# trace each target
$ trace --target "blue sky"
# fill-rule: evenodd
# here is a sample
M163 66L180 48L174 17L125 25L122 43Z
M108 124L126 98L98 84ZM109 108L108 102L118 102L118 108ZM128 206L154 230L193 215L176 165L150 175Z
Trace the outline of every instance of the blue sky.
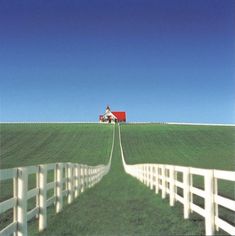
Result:
M114 1L110 0L50 1L5 1L1 0L0 6L0 121L97 121L98 115L103 113L107 103L114 110L126 110L128 121L165 121L188 122L228 123L235 123L235 0L199 0L195 1L185 0L152 0L126 0Z

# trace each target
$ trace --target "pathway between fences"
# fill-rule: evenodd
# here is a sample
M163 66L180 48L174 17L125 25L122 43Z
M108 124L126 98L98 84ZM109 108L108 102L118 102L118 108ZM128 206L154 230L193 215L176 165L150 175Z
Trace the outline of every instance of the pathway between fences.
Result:
M182 206L171 208L167 200L162 200L160 196L156 194L132 177L126 174L123 168L119 143L118 128L116 125L115 139L112 163L109 174L104 177L102 181L79 196L71 205L67 205L61 213L55 215L54 209L48 209L48 228L39 235L173 235L177 234L182 235L195 235L204 234L204 225L202 220L195 222L192 218L189 220L184 220L182 216ZM32 222L29 226L29 235L38 234L37 222Z

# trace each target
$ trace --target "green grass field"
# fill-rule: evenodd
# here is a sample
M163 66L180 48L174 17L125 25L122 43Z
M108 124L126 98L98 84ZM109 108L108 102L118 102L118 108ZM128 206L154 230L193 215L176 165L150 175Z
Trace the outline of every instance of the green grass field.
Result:
M235 169L235 127L211 126L199 126L177 125L145 124L140 124L136 125L122 125L121 128L123 148L126 162L130 164L143 163L157 163L177 165L211 169L218 169L234 171ZM233 197L235 188L234 184L227 181L221 181L222 188L218 190L228 196Z
M157 163L187 166L210 169L217 169L235 171L235 127L215 126L170 125L162 124L136 124L134 125L122 125L121 128L123 149L126 161L129 164L144 163ZM218 180L218 190L221 195L233 199L235 198L235 186L234 182ZM234 213L224 208L219 206L219 211L221 216L234 225L235 219ZM193 181L195 186L204 189L204 185L203 178L199 176L194 176ZM194 202L204 207L204 200L198 196L194 196ZM196 219L200 220L199 216L195 215Z
M0 134L1 132L0 141L1 146L0 159L0 166L2 169L15 167L32 165L45 163L64 162L79 162L84 164L95 165L108 162L110 149L112 141L112 127L110 126L94 124L0 124Z
M0 124L0 168L2 169L23 166L60 162L70 162L93 165L108 163L112 141L112 128L111 126L92 124ZM13 196L13 181L7 180L9 181L0 181L0 202ZM10 210L0 218L0 229L9 223L12 219L13 212ZM36 187L36 178L34 174L29 179L29 189ZM36 199L32 198L29 202L29 211L35 205ZM48 181L52 181L53 173L49 173ZM52 195L52 191L47 194Z
M203 168L229 170L235 170L235 127L209 126L168 125L154 124L137 124L135 125L122 125L121 128L123 147L125 156L127 163L133 164L138 163L157 163L170 164Z
M201 218L193 214L188 221L183 219L183 207L177 203L172 209L169 205L168 199L162 200L160 195L156 195L135 179L125 174L122 166L118 138L117 126L112 164L110 173L98 184L93 188L84 193L70 205L65 207L61 213L56 216L53 208L48 209L48 228L41 235L164 235L204 235L204 222ZM235 129L230 127L182 126L150 124L146 125L121 125L122 140L125 157L128 163L163 163L192 166L196 167L234 170ZM107 163L111 147L113 126L94 124L16 124L12 125L0 124L1 136L1 150L0 154L1 168L56 162L76 162L93 165ZM37 221L32 221L29 227L30 235L38 235ZM223 184L221 190L231 195L235 186ZM1 186L0 196L5 198L9 194L7 189L8 183ZM5 224L1 221L0 226ZM224 217L227 218L227 212Z

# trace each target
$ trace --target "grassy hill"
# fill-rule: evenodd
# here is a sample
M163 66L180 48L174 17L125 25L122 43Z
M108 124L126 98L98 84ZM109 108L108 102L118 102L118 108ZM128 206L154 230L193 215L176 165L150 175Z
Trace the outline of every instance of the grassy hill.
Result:
M112 141L112 127L107 125L91 124L22 124L0 124L0 167L1 169L50 163L61 162L72 162L91 165L96 165L108 162L109 158ZM13 195L13 183L10 179L6 181L0 181L0 202L9 198ZM5 225L12 221L12 211L8 210L0 220L0 229ZM29 177L29 189L35 187L36 179L35 174ZM29 209L31 209L35 203L35 198L29 201ZM48 178L52 181L53 174L51 172Z
M200 126L178 125L146 124L136 124L134 125L122 125L121 128L123 147L126 160L128 164L143 163L157 163L170 164L195 167L212 169L235 170L235 127L211 126Z
M0 169L31 165L46 163L63 162L76 162L93 165L104 163L108 161L112 139L112 127L107 125L91 124L0 124Z
M143 163L157 163L177 165L211 169L218 169L234 171L235 169L235 127L213 126L174 125L160 124L136 124L134 125L122 125L121 128L123 148L126 162L130 164ZM234 195L235 186L234 182L218 180L218 192L223 196L233 199L235 199L235 193ZM233 224L235 219L234 213L224 208L219 206L220 216ZM204 182L202 176L194 176L193 181L195 186L204 189ZM204 201L200 197L194 196L194 201L199 205L204 206ZM194 216L199 221L200 217Z
M175 234L184 235L204 235L204 224L202 218L191 214L190 220L184 220L182 215L183 207L177 203L175 208L169 207L168 199L162 200L160 195L156 195L135 179L125 174L122 166L117 131L116 129L115 143L111 171L102 181L93 188L84 193L72 204L65 207L63 212L55 216L53 207L48 209L48 229L40 235L152 235L171 235ZM234 170L235 127L187 126L147 124L147 125L121 125L122 140L125 157L128 163L164 163L191 166L205 168L212 168ZM113 126L96 124L0 124L1 142L0 158L1 168L6 168L56 162L78 162L84 164L94 165L102 163L107 163L111 147ZM0 202L11 194L11 183L1 183ZM234 197L234 185L223 183L220 191ZM12 212L8 212L0 221L0 230L7 221L12 221ZM33 221L30 225L30 235L37 235L37 221ZM233 215L222 211L225 219L234 219ZM29 185L36 180L31 177Z
M59 235L120 235L184 235L199 235L204 233L204 227L200 220L198 223L193 220L184 220L182 216L182 207L170 208L168 201L164 201L152 191L136 180L125 173L122 164L119 143L118 131L116 126L116 134L111 169L108 175L99 183L93 188L83 194L72 204L66 207L59 215L54 215L51 210L48 224L48 228L40 235L44 236ZM31 234L37 234L36 221L30 227Z

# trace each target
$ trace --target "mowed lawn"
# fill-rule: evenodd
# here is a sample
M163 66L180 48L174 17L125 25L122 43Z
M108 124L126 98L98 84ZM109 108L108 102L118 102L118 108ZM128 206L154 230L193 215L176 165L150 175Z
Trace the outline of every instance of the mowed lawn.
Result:
M171 125L163 124L130 124L121 126L122 141L125 158L128 164L145 163L156 163L176 165L187 166L210 169L217 169L233 171L235 170L235 127L215 126ZM218 180L218 190L221 195L235 200L235 186L234 182L221 180ZM232 212L224 208L219 206L220 216L225 219L234 224L235 220L234 212ZM204 188L203 178L195 175L193 179L194 185L202 189ZM203 207L204 203L203 199L194 195L194 202L195 202Z
M157 163L178 165L212 169L235 170L235 127L211 126L174 125L160 124L133 124L121 126L122 139L124 152L127 163L131 164L142 163Z
M105 163L108 161L112 139L112 127L107 125L91 124L50 124L52 123L45 124L41 123L35 124L0 124L0 168L2 169L15 167L58 162L72 162L93 165Z
M116 126L116 134L111 169L108 175L99 183L94 187L85 192L70 205L68 205L60 214L55 215L53 210L49 211L48 229L38 235L45 236L58 235L105 235L109 236L124 235L138 235L142 236L153 235L197 235L204 234L204 227L202 221L184 220L182 216L182 208L177 207L173 208L169 207L168 202L163 200L152 191L132 177L125 173L122 165L118 134L118 130ZM30 235L37 234L37 223L34 221L30 228Z
M17 124L0 124L0 168L2 169L25 166L61 162L71 162L92 165L104 164L108 163L112 141L112 127L107 125L91 124L69 124L33 123ZM8 180L6 181L0 181L0 202L13 197L13 180ZM12 220L12 210L9 210L0 217L0 230ZM36 183L36 176L32 174L29 178L29 189L35 187ZM29 202L29 209L33 208L37 199L33 198ZM53 173L48 174L48 181L52 181ZM51 192L47 194L51 195Z
M163 199L134 178L125 174L122 166L118 136L118 130L116 126L115 144L111 169L108 175L98 184L81 195L70 205L66 205L61 213L56 215L54 207L48 208L48 228L39 235L204 235L204 220L193 214L188 221L183 219L183 207L177 203L175 207L170 207L168 199ZM112 141L113 125L87 124L13 124L9 125L1 124L1 168L5 168L55 162L78 162L84 164L94 165L108 162ZM200 149L193 145L191 138L194 132L191 130L186 138L185 130L193 127L157 125L121 125L122 142L125 156L127 163L162 163L204 167L211 161L204 155L205 160L200 162L194 160L194 164L189 160L194 158L194 149ZM203 154L208 154L217 144L217 150L213 153L221 154L231 160L228 165L228 170L233 169L230 165L234 156L234 142L230 142L234 137L234 130L227 129L219 130L209 137L221 136L216 143L209 138L204 138L205 148L207 145L205 139L210 145ZM0 190L1 201L8 195L11 188L10 183L5 183ZM29 235L38 235L38 220L34 220L29 225ZM8 212L0 221L0 229L10 221L12 221L12 212ZM234 188L230 185L223 184L221 190L233 193ZM202 133L206 130L215 127L195 127L195 133ZM234 216L226 212L222 212L226 219L233 220ZM227 139L222 150L218 145L222 139ZM182 130L179 140L177 130ZM30 183L35 182L35 178L30 178ZM168 144L162 141L172 139ZM225 169L223 167L211 167L210 168ZM158 132L163 134L159 137ZM171 134L172 129L175 136ZM230 158L229 152L233 154ZM187 140L183 145L183 140Z

